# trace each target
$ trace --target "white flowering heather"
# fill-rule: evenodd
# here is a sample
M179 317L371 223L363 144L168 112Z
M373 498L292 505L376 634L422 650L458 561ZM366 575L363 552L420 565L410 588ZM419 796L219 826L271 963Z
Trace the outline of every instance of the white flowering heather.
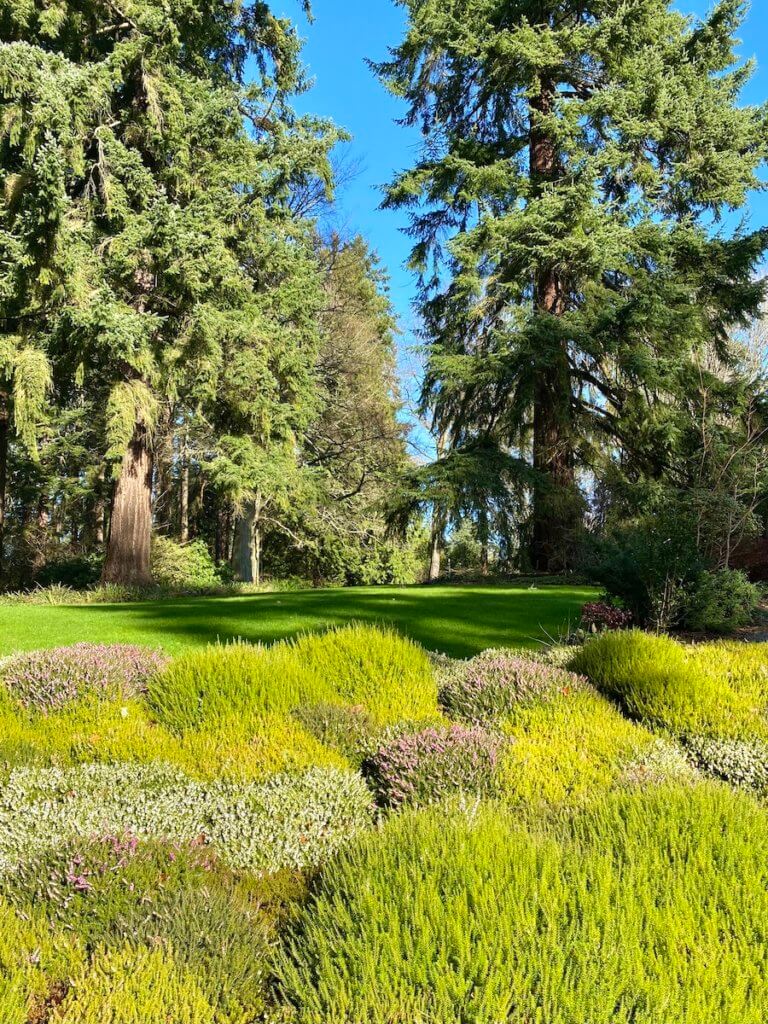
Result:
M371 822L371 794L360 775L348 771L315 768L300 776L278 776L261 785L200 784L166 765L89 764L67 769L18 769L0 789L0 874L12 871L24 862L73 839L122 834L186 843L204 840L229 866L266 873L288 867L298 869L319 863Z
M622 782L629 787L639 787L669 784L682 785L692 785L702 780L702 776L687 757L683 749L675 742L661 738L656 738L645 752L626 766L622 774Z
M364 762L363 770L376 790L379 801L383 806L396 807L407 803L424 805L433 803L455 793L468 793L476 795L490 795L495 791L500 755L509 741L478 727L467 728L461 725L454 725L447 728L430 727L417 733L395 737L380 747L378 751Z
M703 737L695 737L687 740L687 745L694 759L702 770L737 787L755 792L761 795L768 795L768 744L757 741L743 741L731 739L718 739Z
M168 664L169 659L159 651L132 645L102 645L86 643L71 646L20 654L8 660L2 668L2 678L7 688L23 706L45 712L54 710L71 701L91 695L128 699L144 692L151 678Z
M512 713L518 707L570 692L584 683L583 679L557 666L524 657L509 651L488 651L462 664L461 670L454 668L443 680L439 695L440 704L451 717L477 724L487 724Z

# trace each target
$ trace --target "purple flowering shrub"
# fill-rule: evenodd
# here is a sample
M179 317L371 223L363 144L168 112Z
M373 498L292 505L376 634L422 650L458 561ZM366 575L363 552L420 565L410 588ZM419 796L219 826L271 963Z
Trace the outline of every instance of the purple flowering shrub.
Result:
M602 601L586 603L582 608L581 627L588 632L600 632L608 630L615 630L629 628L632 623L632 613L621 609Z
M72 646L26 653L13 657L2 669L2 679L10 693L25 707L44 712L53 711L71 701L90 695L128 699L144 692L151 678L168 664L169 659L160 652L139 646L80 643Z
M453 725L448 727L431 727L414 734L399 736L384 744L363 763L363 772L376 791L378 802L383 806L395 808L405 804L429 804L455 793L462 792L477 795L491 795L496 789L500 757L509 740L479 728Z
M487 724L513 713L516 708L571 692L583 684L583 679L558 666L526 658L508 651L488 651L463 664L460 669L445 677L439 693L440 704L450 717L479 725Z

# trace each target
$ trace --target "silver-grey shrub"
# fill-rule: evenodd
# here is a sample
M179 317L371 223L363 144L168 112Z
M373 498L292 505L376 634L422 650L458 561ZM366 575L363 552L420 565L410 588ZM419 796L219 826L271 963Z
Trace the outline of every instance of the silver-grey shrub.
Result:
M688 740L687 745L695 762L702 770L735 786L764 795L768 795L768 744L757 741L744 741L733 739L721 739L702 737L695 737Z
M72 839L128 833L138 837L190 842L202 839L231 867L263 873L317 865L372 821L371 794L360 775L344 770L315 768L299 776L276 776L264 784L198 783L167 765L88 764L70 768L24 768L13 772L5 785L0 786L0 873L12 871L21 863Z

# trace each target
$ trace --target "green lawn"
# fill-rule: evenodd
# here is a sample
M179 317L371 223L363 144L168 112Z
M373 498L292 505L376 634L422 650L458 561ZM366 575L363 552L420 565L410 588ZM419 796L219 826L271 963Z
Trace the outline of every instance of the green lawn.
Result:
M240 637L250 641L270 642L310 630L321 629L353 620L392 625L430 649L465 658L491 646L536 646L536 641L578 620L582 603L594 598L596 591L586 587L541 586L533 589L511 585L332 589L231 598L180 599L130 604L78 606L0 606L0 657L17 651L88 641L97 642L132 642L163 646L170 654L197 645Z

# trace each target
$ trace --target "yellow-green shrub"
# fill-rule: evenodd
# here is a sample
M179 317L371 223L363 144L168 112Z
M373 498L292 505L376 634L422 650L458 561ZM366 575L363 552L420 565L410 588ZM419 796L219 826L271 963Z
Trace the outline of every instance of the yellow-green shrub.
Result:
M301 771L312 766L345 767L348 763L342 755L321 743L298 722L287 716L271 713L255 714L177 737L151 718L148 708L139 700L124 704L100 702L81 704L50 715L35 715L14 707L0 705L0 765L8 768L20 765L65 766L91 762L130 762L146 764L161 761L178 766L194 778L207 781L220 778L260 780L285 771Z
M435 718L437 713L437 686L433 670L426 652L417 644L394 631L355 624L319 635L306 635L290 645L298 660L312 673L331 685L337 698L347 704L364 706L372 717L382 724L393 724L405 720L419 722Z
M503 789L510 798L527 804L572 805L580 804L606 792L620 779L624 768L652 745L654 739L648 731L625 718L608 700L590 688L581 687L556 699L519 709L513 724L506 731L513 739L502 762Z
M170 1024L224 1024L192 973L175 963L172 953L168 948L147 949L125 946L116 950L104 950L92 963L73 978L70 991L63 1003L56 1009L50 1019L50 1024ZM245 1024L242 1016L238 1022L231 1018L226 1024Z
M19 913L5 902L0 901L0 1021L4 1024L23 1024L43 1018L37 1014L47 1002L64 991L67 979L73 971L79 971L85 963L85 953L76 935L63 935L52 932L44 914L29 907Z
M266 647L238 644L214 647L180 657L150 684L147 701L156 719L178 736L202 727L208 729L235 721L245 722L264 713L287 714L301 706L328 703L365 706L372 718L380 724L392 724L404 720L420 721L438 716L436 684L426 653L415 644L392 631L362 626L352 626L319 635L311 635Z
M733 685L727 674L708 664L706 648L694 654L670 637L651 635L635 630L605 634L587 643L575 656L572 667L589 678L598 689L621 702L627 713L652 725L667 729L680 736L693 735L745 736L761 733L764 729L747 686L741 689Z
M768 995L768 956L765 939L768 916L768 812L749 797L708 784L680 789L664 787L608 796L583 813L526 829L504 808L484 808L464 814L452 808L394 816L380 833L363 839L328 865L313 899L302 911L277 967L282 996L295 1010L295 1024L447 1024L451 1022L529 1024L764 1024Z

